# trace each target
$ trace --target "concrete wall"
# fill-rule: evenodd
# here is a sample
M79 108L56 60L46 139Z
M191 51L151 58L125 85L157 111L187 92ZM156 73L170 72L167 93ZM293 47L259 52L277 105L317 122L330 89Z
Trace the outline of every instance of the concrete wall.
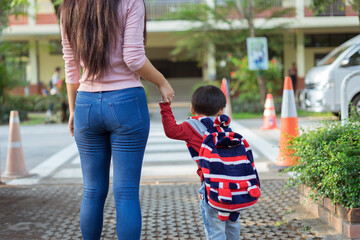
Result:
M47 84L48 84L54 72L56 67L59 66L63 69L62 70L61 75L63 79L65 77L64 72L64 62L62 58L62 55L59 54L55 55L50 54L49 45L49 41L52 39L45 38L47 39L43 39L39 40L38 48L39 64L39 80L46 85Z

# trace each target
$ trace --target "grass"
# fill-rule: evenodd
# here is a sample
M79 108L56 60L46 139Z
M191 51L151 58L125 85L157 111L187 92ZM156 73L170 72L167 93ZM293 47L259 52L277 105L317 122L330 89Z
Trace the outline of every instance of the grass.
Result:
M333 117L335 116L331 113L327 112L323 113L315 112L309 112L301 110L297 110L298 117L319 117L326 118ZM261 118L263 117L263 113L257 113L241 112L237 112L239 113L234 113L232 114L234 119L248 119L257 118ZM277 117L280 117L280 114L277 114Z
M262 118L263 116L263 114L261 113L256 113L244 112L240 112L238 113L234 113L232 114L232 118L237 119L247 119L258 118Z
M298 116L303 117L334 117L334 115L330 112L310 112L302 110L297 110Z
M28 116L28 120L24 121L21 121L21 125L26 126L42 124L45 122L46 116L45 114L41 113L29 113Z

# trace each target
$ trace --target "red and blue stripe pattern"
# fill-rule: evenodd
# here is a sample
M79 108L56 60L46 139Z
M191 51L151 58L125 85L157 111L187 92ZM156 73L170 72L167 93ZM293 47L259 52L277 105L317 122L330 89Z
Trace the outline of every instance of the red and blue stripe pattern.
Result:
M221 115L213 121L208 118L196 118L207 127L207 131L204 136L204 139L198 156L194 156L194 160L198 162L204 175L207 195L206 198L209 205L214 208L219 210L219 219L224 221L229 219L230 212L238 212L255 204L260 196L260 184L258 175L254 163L252 152L248 143L240 134L232 132L229 126L231 119L225 115Z

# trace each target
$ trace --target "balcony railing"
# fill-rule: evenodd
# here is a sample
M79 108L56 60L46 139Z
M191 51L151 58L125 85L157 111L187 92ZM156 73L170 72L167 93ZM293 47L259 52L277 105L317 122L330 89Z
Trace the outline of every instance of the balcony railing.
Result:
M24 5L23 5L12 9L9 13L9 24L12 25L24 25L28 24L28 19L27 15L26 15L28 11L28 7Z
M199 5L205 3L201 0L145 0L146 6L147 21L151 21L164 20L174 19L174 14L176 14L179 10L184 8L185 7L191 6L196 9Z
M333 16L331 17L340 16L356 16L357 12L353 9L351 5L345 2L345 4L342 0L338 0L337 2L330 5L324 10L322 11L317 10L309 7L310 3L309 0L307 0L305 5L304 13L305 17L320 17Z
M192 8L200 13L200 6L205 4L205 0L145 0L148 21L174 20L176 17L179 10L185 7ZM270 0L265 1L265 5L257 7L255 18L268 18L279 12L283 12L278 17L295 17L295 1L291 0ZM356 16L357 12L353 10L350 5L344 5L340 6L335 4L324 11L325 12L318 13L309 7L310 3L310 0L304 0L304 17L340 16ZM46 24L57 24L57 19L50 1L48 2L43 1L38 3L35 23L39 25ZM217 10L224 12L228 19L238 19L243 18L234 6L235 0L215 0L215 5ZM10 25L25 25L29 22L27 16L19 15L16 19L14 14L9 17ZM16 9L14 11L27 12L27 9Z
M174 19L178 11L186 7L190 7L194 8L193 10L199 10L199 6L202 4L206 4L204 0L145 0L147 9L147 19L151 21L162 20L169 20ZM257 18L264 18L271 17L275 11L279 10L283 10L290 6L283 6L282 0L268 0L264 6L257 7L257 14L254 16ZM215 0L215 6L219 11L226 12L227 18L232 19L240 18L242 17L235 8L235 0ZM292 14L285 14L284 17L294 16L293 12Z

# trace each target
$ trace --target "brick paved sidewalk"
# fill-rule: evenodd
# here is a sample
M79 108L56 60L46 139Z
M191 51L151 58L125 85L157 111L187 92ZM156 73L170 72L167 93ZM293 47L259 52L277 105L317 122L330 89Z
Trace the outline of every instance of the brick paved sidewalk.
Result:
M79 224L79 213L82 191L82 185L43 185L27 187L9 187L3 184L0 188L0 240L41 239L57 239L61 240L72 239L81 239ZM143 223L142 239L205 239L198 205L197 192L199 184L193 183L181 183L179 184L159 184L155 185L147 184L141 186L141 199ZM241 217L242 228L241 233L243 239L318 239L309 231L296 231L283 221L282 217L288 213L290 207L296 205L298 201L298 191L293 188L283 191L285 182L281 180L263 180L262 185L262 196L255 206L242 212ZM116 239L115 221L115 210L112 192L110 192L105 208L104 219L104 226L102 239Z

